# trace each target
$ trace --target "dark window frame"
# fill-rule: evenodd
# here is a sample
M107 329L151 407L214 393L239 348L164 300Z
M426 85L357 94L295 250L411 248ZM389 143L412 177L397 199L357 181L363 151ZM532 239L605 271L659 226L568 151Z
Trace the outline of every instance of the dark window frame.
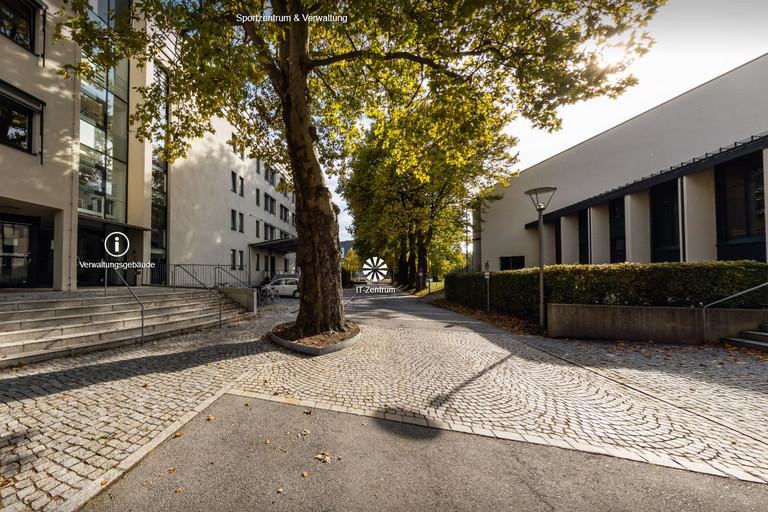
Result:
M583 209L578 214L578 250L579 264L590 264L591 260L590 253L590 242L589 215L589 209Z
M626 262L626 243L625 208L624 197L622 197L609 201L608 207L609 215L609 228L610 260L611 263L619 263Z
M678 180L674 179L650 188L649 192L650 204L651 258L651 262L679 262L681 258L680 219L680 204ZM670 211L672 215L671 220L669 216Z
M230 226L232 231L236 231L237 229L237 214L236 210L232 209L231 210L231 224Z
M499 267L501 271L510 270L516 270L525 268L525 256L519 255L517 256L503 256L499 258Z
M36 51L37 46L38 22L39 15L43 10L40 5L30 1L20 0L0 0L0 2L9 4L9 8L13 6L10 4L16 5L16 9L11 9L18 13L18 7L29 11L21 14L26 14L26 20L29 26L28 29L29 45L23 44L10 35L0 31L0 34L14 43L36 56L40 56ZM45 18L42 22L45 23Z
M238 230L240 233L244 233L244 214L240 212L238 212Z

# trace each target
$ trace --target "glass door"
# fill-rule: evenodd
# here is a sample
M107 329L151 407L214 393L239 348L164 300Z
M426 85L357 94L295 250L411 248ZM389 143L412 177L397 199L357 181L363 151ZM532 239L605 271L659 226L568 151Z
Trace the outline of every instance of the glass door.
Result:
M32 257L30 245L30 225L17 223L0 222L0 287L23 287L31 285L31 271Z

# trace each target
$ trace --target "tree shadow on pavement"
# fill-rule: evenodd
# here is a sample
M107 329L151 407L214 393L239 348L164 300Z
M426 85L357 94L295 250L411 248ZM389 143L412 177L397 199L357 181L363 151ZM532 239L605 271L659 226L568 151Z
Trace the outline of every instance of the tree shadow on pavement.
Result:
M418 440L430 440L442 435L442 430L425 426L377 417L373 417L374 424L382 430L403 438ZM407 417L413 417L420 418L426 421L431 418L426 418L423 414L398 407L398 414ZM382 409L378 411L382 414L386 414L390 411Z

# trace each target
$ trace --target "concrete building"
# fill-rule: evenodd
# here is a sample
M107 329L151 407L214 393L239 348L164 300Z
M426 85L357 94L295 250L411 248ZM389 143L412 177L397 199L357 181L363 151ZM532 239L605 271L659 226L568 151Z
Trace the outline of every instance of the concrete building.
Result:
M519 173L506 188L498 187L495 193L504 196L475 215L473 268L481 271L487 261L490 271L536 266L539 262L536 211L524 191L541 186L558 187L544 217L544 264L691 261L747 259L766 261L766 216L764 195L768 157L768 101L764 84L768 83L768 55L764 55Z
M263 275L292 270L295 265L289 254L295 244L295 205L288 192L276 192L280 177L263 162L239 158L225 142L233 130L224 121L215 120L216 133L195 141L188 157L171 165L157 158L150 142L138 142L129 126L128 117L141 99L135 88L164 78L161 65L154 62L141 68L127 61L90 79L64 78L58 73L64 64L76 64L81 57L78 47L70 42L53 40L56 13L63 5L60 1L0 0L0 203L0 288L38 287L65 290L104 283L101 270L80 268L77 261L99 261L105 258L104 237L114 230L128 235L131 248L122 260L155 262L159 268L152 272L125 274L131 284L167 283L166 264L224 265L239 272L238 276L256 283ZM94 21L109 24L108 10L120 12L120 1L94 2Z

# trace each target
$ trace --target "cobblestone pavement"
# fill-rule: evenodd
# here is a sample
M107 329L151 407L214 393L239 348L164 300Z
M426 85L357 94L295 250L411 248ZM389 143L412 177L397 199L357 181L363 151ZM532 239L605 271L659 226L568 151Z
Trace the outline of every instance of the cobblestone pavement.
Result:
M651 362L623 369L621 360L597 371L562 359L569 342L550 342L534 337L517 336L428 305L414 299L401 296L356 299L351 313L363 326L363 339L350 349L320 357L278 362L261 366L241 377L230 392L259 398L299 404L496 437L563 447L762 483L768 482L768 440L760 435L765 417L766 375L764 363L745 354L713 348L688 362L683 352L670 362L661 357L651 358ZM732 367L737 373L705 382L697 372L699 357L720 358L725 362L717 369L725 376ZM589 361L600 362L600 348L593 345ZM626 365L638 355L623 357Z
M90 497L104 480L114 478L141 454L137 452L172 433L166 431L219 393L239 375L257 365L277 360L299 358L258 339L275 323L288 319L296 307L296 301L286 301L266 312L261 319L128 347L38 363L20 368L0 371L0 510L57 510Z

